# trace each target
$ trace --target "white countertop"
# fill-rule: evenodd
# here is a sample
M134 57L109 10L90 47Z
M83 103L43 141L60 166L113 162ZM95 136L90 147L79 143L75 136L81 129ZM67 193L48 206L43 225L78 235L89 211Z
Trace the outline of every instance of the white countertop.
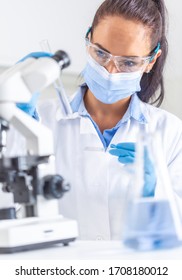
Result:
M136 260L140 259L147 260L178 260L182 259L182 246L180 247L170 249L150 251L144 252L140 252L129 249L123 246L121 242L117 241L73 241L68 246L56 245L53 247L37 250L16 253L10 254L0 254L0 260L41 260L59 260L57 259L68 260L70 259L75 260L92 260L101 259L105 260L110 259Z

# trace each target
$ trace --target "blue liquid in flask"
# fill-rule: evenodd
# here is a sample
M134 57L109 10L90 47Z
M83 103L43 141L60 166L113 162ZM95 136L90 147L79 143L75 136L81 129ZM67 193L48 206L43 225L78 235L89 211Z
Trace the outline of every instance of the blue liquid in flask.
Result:
M178 246L182 244L179 240L176 233L172 215L170 205L168 200L153 200L149 198L142 198L128 204L124 229L123 234L123 241L126 246L137 250L144 251L149 250L170 248Z

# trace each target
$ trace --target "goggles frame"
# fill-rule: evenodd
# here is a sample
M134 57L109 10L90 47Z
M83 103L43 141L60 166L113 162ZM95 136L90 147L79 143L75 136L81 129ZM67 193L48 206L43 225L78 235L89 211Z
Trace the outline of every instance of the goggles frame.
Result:
M153 59L155 55L156 55L160 48L160 44L159 42L153 51L151 51L150 55L146 56L115 56L99 47L95 44L92 43L88 37L88 36L91 31L91 27L90 27L87 32L85 38L86 45L88 48L88 53L89 51L89 47L92 47L96 54L96 52L98 52L98 56L97 59L93 57L93 55L89 53L94 60L102 66L105 67L111 61L113 61L116 67L119 72L132 72L142 70L145 65L150 63ZM135 70L132 70L132 66L131 63L139 63L140 65L141 66L136 66L137 70L134 68L135 66L133 65L133 69ZM129 63L128 64L121 67L121 63L124 62L125 64ZM123 71L122 67L126 67L126 69ZM99 52L100 54L100 59L99 56ZM105 62L104 60L105 58Z

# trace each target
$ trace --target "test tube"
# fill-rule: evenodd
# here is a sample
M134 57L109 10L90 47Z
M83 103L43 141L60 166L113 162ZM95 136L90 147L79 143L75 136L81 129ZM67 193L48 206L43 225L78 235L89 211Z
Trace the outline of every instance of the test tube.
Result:
M40 41L40 46L42 51L45 52L51 52L50 46L48 40L46 39L42 39L44 40Z

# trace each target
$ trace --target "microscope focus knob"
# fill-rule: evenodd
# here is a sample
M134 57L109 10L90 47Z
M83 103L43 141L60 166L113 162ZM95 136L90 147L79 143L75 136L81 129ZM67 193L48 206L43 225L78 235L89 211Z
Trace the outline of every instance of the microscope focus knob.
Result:
M46 199L57 199L61 198L64 194L66 192L70 190L70 185L64 180L62 176L58 175L48 175L43 178L43 194Z

